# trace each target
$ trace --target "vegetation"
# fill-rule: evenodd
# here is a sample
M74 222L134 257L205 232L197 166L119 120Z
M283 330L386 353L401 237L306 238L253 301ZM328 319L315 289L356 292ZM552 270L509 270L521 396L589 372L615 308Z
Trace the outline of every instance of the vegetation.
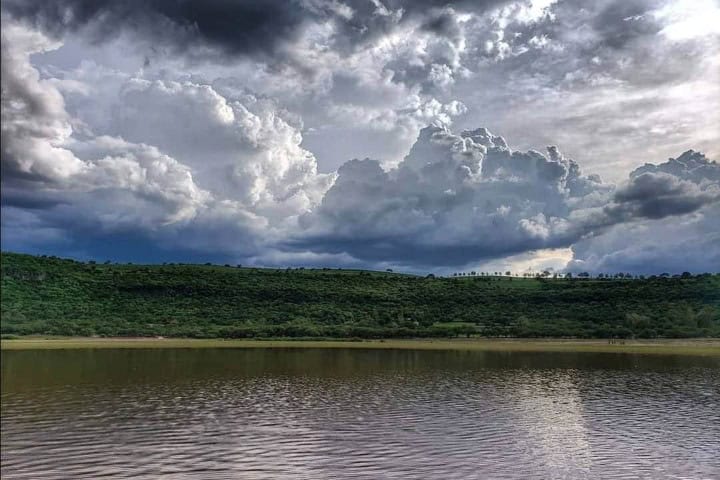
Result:
M128 265L85 263L59 258L3 253L1 257L1 328L3 336L33 335L100 336L148 336L226 338L295 337L367 338L479 336L498 337L653 338L720 337L720 275L661 276L653 278L554 278L543 276L524 278L505 276L420 277L387 272L323 269L262 269L231 266L171 264L163 265Z

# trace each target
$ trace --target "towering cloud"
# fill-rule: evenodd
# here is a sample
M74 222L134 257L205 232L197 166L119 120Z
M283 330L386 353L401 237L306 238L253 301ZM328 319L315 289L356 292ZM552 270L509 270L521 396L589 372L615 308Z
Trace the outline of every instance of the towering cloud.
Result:
M332 174L318 174L314 156L299 146L302 137L273 102L248 95L228 101L209 86L187 82L151 82L131 77L125 78L119 103L111 103L109 128L116 136L96 135L66 111L63 96L54 83L40 78L39 72L29 63L29 55L58 46L41 34L16 24L3 29L2 84L2 159L3 213L4 229L12 231L19 215L72 232L76 228L88 235L137 230L141 234L176 234L179 227L194 231L196 223L212 230L219 224L243 238L256 235L272 237L272 228L285 228L287 222L317 205L334 178Z
M110 128L127 139L151 144L168 153L192 169L199 184L211 190L220 198L238 201L250 210L267 215L291 215L308 210L318 202L333 180L332 174L318 174L316 160L312 154L300 146L302 136L288 114L271 101L248 93L232 98L223 97L211 86L190 82L148 81L137 78L131 78L126 81Z
M307 232L298 242L306 248L348 253L367 261L393 261L410 265L463 265L469 262L531 250L567 246L585 237L600 234L613 225L692 213L719 200L718 165L691 151L668 164L682 162L687 167L674 173L641 173L652 167L646 166L632 173L629 181L617 187L602 183L597 176L584 176L574 161L564 158L556 147L549 147L547 156L535 151L522 152L512 151L504 139L481 128L456 135L442 127L427 127L421 131L417 142L397 169L385 171L374 160L352 161L340 168L337 180L317 210L302 219ZM651 168L670 170L666 165Z
M120 138L100 137L89 139L78 139L73 136L73 119L65 110L62 95L52 83L41 79L37 71L29 63L29 55L54 47L51 41L39 34L12 24L3 30L2 83L2 131L3 203L12 205L17 195L26 199L34 194L55 198L100 189L123 189L137 194L151 203L165 204L167 214L160 221L171 221L191 216L194 206L208 195L197 188L188 169L151 146L129 143ZM82 152L81 158L74 152Z
M548 156L532 151L524 153L511 151L504 140L483 129L454 134L443 127L427 127L421 131L418 140L397 169L386 172L374 160L352 161L340 168L337 180L317 210L303 218L307 233L301 242L305 247L347 252L367 261L391 261L437 265L456 265L483 258L566 244L578 235L569 217L573 210L590 206L606 196L609 189L597 179L582 176L576 163L563 157L552 147ZM591 193L598 198L590 200Z
M4 25L2 31L2 153L3 179L11 177L33 181L62 179L82 170L83 164L68 151L58 147L73 133L70 119L65 111L63 95L47 82L40 79L38 71L29 64L29 56L59 46L39 33L16 25Z

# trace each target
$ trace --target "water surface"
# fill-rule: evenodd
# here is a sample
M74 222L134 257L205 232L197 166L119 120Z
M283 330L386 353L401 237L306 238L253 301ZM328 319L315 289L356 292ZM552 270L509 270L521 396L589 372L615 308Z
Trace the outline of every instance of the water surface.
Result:
M720 358L616 354L313 349L234 349L101 350L2 351L1 474L3 479L131 477L158 478L415 478L720 478Z

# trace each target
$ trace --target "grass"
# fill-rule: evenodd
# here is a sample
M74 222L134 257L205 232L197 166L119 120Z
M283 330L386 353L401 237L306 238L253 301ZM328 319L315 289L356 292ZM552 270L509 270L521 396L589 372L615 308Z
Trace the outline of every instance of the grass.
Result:
M529 339L416 339L364 340L294 340L198 339L117 338L52 337L32 337L0 341L0 350L64 349L145 348L322 348L434 350L496 351L505 352L570 352L678 355L720 356L720 339L644 340L628 340L621 343L610 343L606 340Z

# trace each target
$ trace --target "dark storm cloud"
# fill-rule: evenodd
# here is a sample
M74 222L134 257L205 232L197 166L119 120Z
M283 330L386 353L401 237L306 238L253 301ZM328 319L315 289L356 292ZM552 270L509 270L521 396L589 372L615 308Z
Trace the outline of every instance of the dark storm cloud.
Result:
M592 25L601 38L600 45L616 49L621 49L631 42L638 38L654 35L662 29L662 24L647 14L661 2L645 0L633 1L616 1L608 5L596 15Z
M159 42L179 53L192 53L193 48L201 45L211 47L226 55L275 56L300 35L309 23L332 21L338 26L334 45L340 48L350 48L388 32L401 22L426 16L427 12L454 4L458 8L480 11L502 3L508 0L488 0L477 2L449 2L437 0L380 2L380 8L368 0L354 0L347 3L291 0L206 0L200 1L178 0L126 0L120 1L98 0L8 0L3 2L2 9L14 18L26 21L56 36L69 32L82 32L89 35L94 42L102 42L126 30L152 41ZM447 33L449 21L442 16L434 16L426 25L427 29L443 34Z
M126 29L151 39L164 41L179 51L183 51L199 42L215 47L228 54L271 54L284 42L290 41L300 32L303 22L312 15L303 9L295 2L269 0L260 2L254 1L208 0L197 2L178 0L125 0L121 1L85 0L61 0L49 2L41 0L10 0L3 2L3 9L16 18L28 21L35 26L55 35L82 30L90 34L95 41L101 42L116 35Z
M606 212L616 222L631 218L659 219L667 217L692 213L707 205L720 201L720 165L716 162L708 160L702 153L690 150L675 158L671 158L666 162L658 165L647 164L631 172L628 183L617 190L614 197L614 204L606 208Z
M460 36L461 32L457 22L456 16L451 12L447 10L437 12L435 15L429 17L422 25L422 28L427 31L432 32L440 36L451 38L456 38Z
M12 207L30 210L48 210L67 202L63 198L55 194L34 191L30 185L26 185L27 188L19 188L9 185L3 177L3 186L2 195L0 198L0 204L3 208L8 207Z
M624 216L658 219L674 215L680 215L694 212L706 204L717 201L720 192L711 192L705 191L692 182L679 179L671 174L663 173L644 173L633 178L629 184L616 193L615 200L619 204L619 208L611 210Z

